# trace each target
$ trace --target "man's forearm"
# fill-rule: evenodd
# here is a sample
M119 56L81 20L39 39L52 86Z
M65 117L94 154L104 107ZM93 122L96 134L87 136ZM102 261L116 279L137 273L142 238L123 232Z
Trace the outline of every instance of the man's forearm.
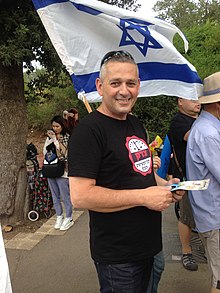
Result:
M71 198L73 205L77 208L84 208L102 212L111 212L118 211L130 208L138 205L142 205L141 194L139 190L116 190L110 189L103 187L97 186L94 184L88 184L89 181L79 178L75 179L70 177L70 190Z
M150 209L159 211L163 210L168 207L172 200L172 195L168 187L157 186L153 186L143 189L120 190L116 190L98 186L96 186L96 181L92 179L78 177L70 177L70 189L71 199L74 207L79 208L83 208L100 212L114 212L128 209L137 206L144 206Z

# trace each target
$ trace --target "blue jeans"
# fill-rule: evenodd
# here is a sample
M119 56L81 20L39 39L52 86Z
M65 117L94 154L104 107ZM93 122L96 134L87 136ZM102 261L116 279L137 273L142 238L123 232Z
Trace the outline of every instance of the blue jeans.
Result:
M150 279L146 293L157 293L158 285L161 278L161 276L164 270L165 264L164 258L163 251L161 251L156 255L154 256L154 260L152 270Z
M56 215L59 216L63 214L63 210L61 202L61 200L63 201L66 212L66 217L71 218L72 216L72 204L70 198L69 183L69 179L67 178L60 177L58 178L48 178L48 183L51 191L53 202L54 208L56 212Z
M147 288L151 273L153 262L153 257L145 260L131 263L119 264L107 264L99 263L95 262L95 264L98 275L100 286L100 292L103 293L146 293Z

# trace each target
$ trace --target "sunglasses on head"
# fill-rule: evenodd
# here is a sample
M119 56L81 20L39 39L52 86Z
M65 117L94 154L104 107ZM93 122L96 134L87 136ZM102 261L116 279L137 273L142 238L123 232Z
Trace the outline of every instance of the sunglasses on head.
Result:
M106 54L101 61L101 65L100 67L111 59L116 58L117 60L117 57L126 57L131 60L134 60L131 54L126 51L120 50L118 51L111 51Z

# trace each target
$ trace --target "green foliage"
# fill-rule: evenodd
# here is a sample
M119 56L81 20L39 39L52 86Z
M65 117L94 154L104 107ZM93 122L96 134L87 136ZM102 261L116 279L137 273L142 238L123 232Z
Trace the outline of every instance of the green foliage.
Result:
M51 118L55 115L62 115L64 110L67 110L71 108L77 108L79 112L79 116L82 117L88 113L82 101L78 100L75 92L73 86L68 86L64 88L54 87L50 89L52 98L49 100L45 100L44 103L39 103L35 101L34 103L28 103L27 107L28 115L28 124L29 128L33 128L43 130L47 130L50 125Z
M174 43L179 52L192 64L194 65L201 79L203 79L207 76L215 72L220 71L220 45L219 41L220 37L220 23L213 22L209 22L209 21L203 24L194 26L194 27L184 30L184 34L185 34L189 43L189 49L186 55L184 52L182 41L179 36L175 36Z
M25 96L27 103L31 102L42 103L53 98L53 94L52 94L50 89L54 87L65 88L72 85L71 79L69 75L66 71L61 70L59 74L58 75L56 71L48 71L44 68L40 69L38 69L32 72L26 73L25 71L24 75L25 91Z
M0 62L5 66L10 66L17 63L19 65L25 63L26 68L33 72L33 67L30 62L37 59L48 71L59 72L61 68L63 68L60 60L55 50L37 13L34 8L31 0L0 0L0 7Z
M177 103L175 97L161 96L156 96L154 97L139 98L136 103L133 113L140 119L145 126L149 133L150 142L155 139L156 135L159 135L163 140L169 128L170 121L172 117L177 111Z
M154 11L158 12L158 16L161 18L174 24L180 28L187 27L193 22L194 23L197 21L195 12L196 10L196 5L193 1L187 0L174 0L176 1L169 0L165 0L163 1L157 1L154 7Z
M220 70L220 23L212 22L208 22L202 25L194 27L185 31L188 40L190 45L189 50L187 54L187 59L196 67L199 74L202 79L211 74Z
M209 1L205 0L200 0L196 1L190 0L165 0L161 1L157 1L153 9L158 15L158 17L170 22L175 25L181 29L190 28L196 25L204 24L208 21L214 21L219 22L220 6L219 0L213 0Z

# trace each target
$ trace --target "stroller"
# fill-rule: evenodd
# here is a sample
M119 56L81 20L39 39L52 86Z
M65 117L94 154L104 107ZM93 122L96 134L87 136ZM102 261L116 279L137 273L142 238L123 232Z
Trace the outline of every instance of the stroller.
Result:
M30 221L36 221L39 219L40 213L44 213L45 217L48 218L51 216L51 209L53 205L51 192L48 185L47 178L43 177L42 171L39 167L39 164L37 158L37 149L33 143L27 145L26 151L26 155L27 159L26 164L28 179L29 186L30 190L31 204L31 209L27 216Z

